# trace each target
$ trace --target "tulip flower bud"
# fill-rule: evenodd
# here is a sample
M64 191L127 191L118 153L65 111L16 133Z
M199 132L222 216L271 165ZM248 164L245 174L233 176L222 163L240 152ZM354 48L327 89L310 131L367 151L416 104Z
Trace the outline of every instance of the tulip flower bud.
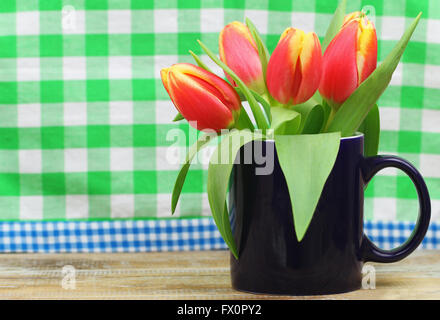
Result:
M262 67L259 56L257 46L247 26L239 22L235 21L225 26L219 36L219 52L221 61L225 63L246 85L246 86L260 94L264 94L266 90ZM233 86L237 86L234 80L226 73L225 74L227 78Z
M241 107L240 99L236 91L227 82L216 75L192 64L184 63L180 63L161 70L161 77L164 86L176 108L185 119L194 127L199 130L210 129L217 131L232 127L238 118Z
M319 90L321 94L333 108L337 109L375 69L377 64L377 39L375 27L362 12L354 12L345 17L343 26L339 32L330 43L324 54L323 61L323 74Z
M306 34L301 30L292 28L288 28L283 33L269 61L267 71L267 84L269 92L277 101L283 104L299 104L304 102L311 98L318 88L320 82L322 70L322 61L321 46L318 38L316 34L312 32Z

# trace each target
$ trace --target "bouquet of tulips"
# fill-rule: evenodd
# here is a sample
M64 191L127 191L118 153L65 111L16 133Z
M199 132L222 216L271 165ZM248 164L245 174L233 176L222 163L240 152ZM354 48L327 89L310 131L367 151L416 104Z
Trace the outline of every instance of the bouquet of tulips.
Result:
M339 149L340 138L352 135L359 131L365 135L365 156L377 155L380 128L377 101L388 85L409 40L420 18L420 14L409 27L384 61L377 68L377 40L375 26L362 11L345 14L346 0L342 0L337 9L322 44L314 32L305 33L301 30L290 27L283 32L275 49L270 55L253 23L247 19L245 24L233 22L224 27L219 36L219 58L199 40L199 44L207 55L224 70L227 80L223 79L209 70L197 55L190 51L198 66L186 63L175 64L160 71L163 84L179 113L174 120L186 119L192 126L204 133L196 143L189 148L185 161L177 178L172 197L172 211L174 212L190 164L195 155L219 134L221 138L216 150L212 155L208 171L207 192L212 213L219 230L235 257L237 253L229 222L226 198L231 171L238 150L247 143L254 140L274 140L280 164L286 179L291 199L295 230L299 241L303 238L312 217L324 185L333 166ZM242 105L242 101L247 101L249 107L248 112Z

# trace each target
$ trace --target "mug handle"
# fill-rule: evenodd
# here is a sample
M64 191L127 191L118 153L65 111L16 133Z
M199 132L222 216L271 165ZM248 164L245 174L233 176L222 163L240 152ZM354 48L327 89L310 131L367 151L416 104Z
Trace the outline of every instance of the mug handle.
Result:
M426 185L421 175L415 167L407 161L399 157L393 156L376 156L363 159L361 169L365 186L366 186L376 173L385 168L392 167L397 168L405 172L412 181L417 191L419 203L419 212L416 225L410 237L399 247L389 250L385 250L377 247L364 233L361 248L361 258L365 261L388 263L395 262L403 259L415 250L422 241L428 229L431 215L431 209L429 193Z

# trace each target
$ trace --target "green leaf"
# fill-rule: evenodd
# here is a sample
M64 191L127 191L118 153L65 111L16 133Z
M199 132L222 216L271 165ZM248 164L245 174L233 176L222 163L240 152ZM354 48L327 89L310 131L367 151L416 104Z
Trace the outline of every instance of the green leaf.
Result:
M228 212L226 208L226 196L231 172L238 150L245 144L251 141L263 139L263 135L246 130L232 130L229 134L224 137L213 154L211 158L208 170L207 187L208 198L213 217L221 235L231 251L234 257L238 259L238 254L235 242L231 230Z
M374 106L381 95L387 87L403 53L421 17L421 12L405 32L400 40L382 63L378 67L354 92L343 104L338 111L329 126L328 131L333 132L340 131L343 136L351 136L359 127L367 115Z
M300 127L301 121L301 114L291 109L283 107L274 107L271 109L272 115L272 120L271 129L273 129L275 135L293 135L298 133Z
M267 100L262 96L253 90L248 88L251 93L254 97L257 102L261 104L266 115L266 117L269 121L269 125L271 121L271 107ZM236 92L239 94L241 101L246 101L246 99L241 89L237 87L235 87Z
M175 122L177 122L183 120L184 118L179 112L172 121Z
M322 128L325 118L325 114L324 109L322 105L318 104L312 100L310 100L305 103L293 106L292 109L300 113L301 115L301 124L299 130L302 134L315 134L320 132Z
M256 100L256 101L260 103L263 108L264 111L267 119L268 119L269 123L270 124L272 120L271 109L271 107L267 100L262 96L258 94L258 93L251 89L249 89L252 94Z
M380 132L380 118L379 111L377 103L371 110L366 117L360 127L358 131L364 133L364 155L367 157L377 156L378 152Z
M320 93L319 94L319 90L317 90L314 95L313 95L311 99L314 99L311 101L316 101L317 104L323 104L323 99Z
M206 70L207 71L212 73L212 72L206 64L204 63L203 62L193 51L189 50L189 52L192 56L196 62L198 66Z
M254 130L255 128L246 111L243 107L241 107L240 114L238 119L236 123L236 128L240 130L245 129L247 129Z
M241 101L246 101L246 98L243 93L240 89L239 87L234 87L235 90L239 96Z
M238 76L225 64L208 48L199 40L197 41L202 48L213 61L227 73L229 74L231 78L235 81L238 86L243 93L249 103L251 109L257 124L258 128L263 130L268 128L268 122L267 122L259 104L257 102L251 92Z
M200 137L197 142L194 143L189 149L184 163L181 168L179 173L176 179L172 194L172 198L171 209L173 214L174 214L181 192L191 162L197 153L203 148L208 145L211 140L218 135L213 133L211 134L205 134Z
M264 79L266 79L266 73L268 62L270 57L267 48L262 40L260 35L258 31L255 26L249 18L246 18L246 24L252 35L254 39L257 46L259 56L262 67L262 68Z
M340 142L340 133L331 133L329 134L297 135L288 136L278 135L275 136L275 143L279 161L287 183L291 201L295 230L298 241L302 240L312 219L316 207L326 181L335 163L339 148Z
M325 115L322 105L316 105L315 107L311 109L308 115L301 132L303 134L316 134L320 133L324 123L324 119Z
M329 121L330 116L332 112L332 109L325 100L323 100L322 105L323 110L324 112L324 116L323 127L322 127L320 132L324 132L326 128Z
M344 18L346 13L346 4L347 0L341 0L336 10L328 28L323 41L322 44L322 52L324 53L326 49L332 40L338 33L342 27Z

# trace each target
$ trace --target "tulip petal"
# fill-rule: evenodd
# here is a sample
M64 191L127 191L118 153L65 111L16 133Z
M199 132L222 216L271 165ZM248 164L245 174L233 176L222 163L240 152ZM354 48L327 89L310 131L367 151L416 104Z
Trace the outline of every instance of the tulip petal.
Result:
M224 128L228 128L234 121L232 113L217 96L210 92L208 88L204 86L204 83L197 81L192 77L177 71L171 70L168 74L169 88L174 104L179 107L181 113L197 130L212 129L218 131Z
M336 104L342 104L354 91L358 85L358 74L356 60L356 48L358 25L358 21L351 21L339 32L329 45L324 54L323 61L323 72L319 90L321 94L331 103Z
M346 15L343 22L342 28L346 26L347 24L353 20L360 18L362 16L362 12L360 11L356 11Z
M265 86L260 58L259 59L258 49L252 36L246 25L236 21L227 25L221 32L219 38L219 47L220 59L230 68L231 68L244 83L255 91L261 94L265 91ZM236 83L226 72L225 74L229 81L236 87Z
M377 38L376 31L373 24L369 21L362 19L360 22L360 26L358 43L357 54L357 63L359 79L359 84L365 80L376 68L377 64Z
M301 50L304 34L301 30L290 28L283 33L277 46L272 54L268 64L267 73L267 83L270 94L280 103L286 104L292 101L298 92L301 81L301 73L299 67L298 60Z
M181 64L174 65L173 68L183 74L190 75L205 81L205 82L211 86L206 86L206 90L211 90L210 92L215 95L222 101L224 102L227 107L235 111L240 110L241 106L240 98L237 92L225 81L216 75L201 68L188 63L179 63Z
M166 90L168 91L168 74L169 68L163 68L161 71L161 79Z
M161 71L161 79L165 89L170 97L171 100L180 114L181 114L180 110L177 104L175 103L174 102L172 95L170 94L169 85L169 72L170 68L163 68Z
M318 38L316 34L310 31L304 38L303 45L299 59L302 79L299 89L294 100L294 104L299 104L305 102L313 96L319 86L322 74L322 61L321 46Z

